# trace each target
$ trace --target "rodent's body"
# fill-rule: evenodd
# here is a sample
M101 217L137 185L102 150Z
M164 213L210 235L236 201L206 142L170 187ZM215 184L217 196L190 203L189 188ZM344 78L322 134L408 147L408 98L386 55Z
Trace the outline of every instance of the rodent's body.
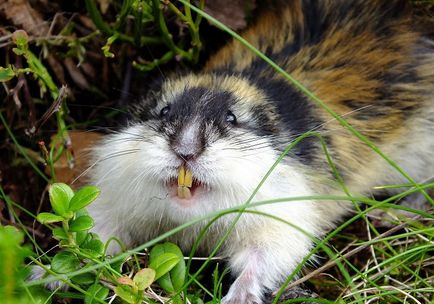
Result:
M101 195L89 210L96 222L95 230L105 239L115 235L130 247L145 242L181 224L213 212L245 203L286 146L298 136L308 131L317 131L324 137L332 159L352 194L370 194L373 186L406 182L405 178L369 147L336 121L323 109L302 94L280 75L238 42L233 41L211 58L202 72L165 80L161 89L142 102L135 110L136 120L118 133L110 135L95 149L95 165L92 171L92 182L101 188ZM242 36L289 73L363 134L418 182L434 176L434 42L429 33L423 33L405 5L410 1L389 1L296 0L266 13ZM279 217L292 225L258 214L243 214L221 250L221 254L227 256L233 273L237 278L225 299L225 303L260 303L264 292L276 289L308 253L313 243L309 236L320 237L351 209L351 203L307 200L264 205L252 209ZM265 200L321 194L341 194L317 137L309 137L300 142L276 167L254 198L254 202ZM219 219L210 229L200 246L201 252L208 253L231 224L234 214ZM207 221L203 221L174 235L170 238L188 251ZM192 171L193 181L190 199L177 195L175 182L180 166ZM298 226L307 233L303 233L290 225Z

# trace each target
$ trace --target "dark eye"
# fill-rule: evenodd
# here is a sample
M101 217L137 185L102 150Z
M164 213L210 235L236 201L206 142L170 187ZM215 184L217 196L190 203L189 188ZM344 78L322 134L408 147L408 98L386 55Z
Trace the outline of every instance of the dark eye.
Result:
M230 123L231 124L235 125L237 124L237 120L235 115L230 111L228 111L226 117L226 122Z
M168 106L163 107L160 112L160 118L162 118L166 117L170 110L170 105L166 105Z

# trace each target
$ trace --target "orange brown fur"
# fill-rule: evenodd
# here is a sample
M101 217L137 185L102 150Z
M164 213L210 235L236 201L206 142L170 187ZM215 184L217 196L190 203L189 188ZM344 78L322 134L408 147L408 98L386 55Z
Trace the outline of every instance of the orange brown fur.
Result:
M306 43L294 54L277 58L276 62L295 78L322 100L335 112L341 115L353 126L363 134L381 146L383 142L399 144L407 135L407 121L411 121L420 109L433 104L434 96L432 92L434 85L434 57L427 52L430 46L424 45L423 38L433 34L427 31L427 24L433 24L432 19L413 16L410 1L397 1L375 0L365 2L361 7L358 18L349 19L339 25L330 26L317 43ZM254 25L244 33L243 37L262 52L271 55L280 53L285 47L296 42L295 34L303 36L308 29L305 28L306 21L302 3L307 1L296 0L265 13ZM359 170L367 164L356 160L373 158L374 152L344 128L336 121L330 121L330 115L315 105L318 115L327 123L325 128L333 134L330 144L337 160L350 172ZM210 59L204 70L209 73L218 70L229 69L235 73L247 69L257 60L256 56L239 42L234 40ZM342 1L319 1L319 14L326 15L333 21L333 14L346 14L342 9ZM260 70L261 76L278 79L283 77L270 68ZM419 52L426 52L419 56L415 54ZM352 1L359 4L363 1Z

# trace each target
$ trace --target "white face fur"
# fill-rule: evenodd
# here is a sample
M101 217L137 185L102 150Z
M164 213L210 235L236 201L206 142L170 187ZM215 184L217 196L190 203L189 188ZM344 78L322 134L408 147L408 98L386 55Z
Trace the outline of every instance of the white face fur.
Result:
M173 181L177 179L179 168L185 162L173 152L167 140L145 123L132 126L108 138L98 149L97 164L93 172L96 185L106 191L115 192L110 195L111 199L116 198L120 207L131 203L136 209L146 208L150 205L159 208L165 207L164 214L176 222L181 223L196 217L218 210L241 204L247 199L277 157L265 139L257 139L257 144L264 146L258 151L253 150L241 151L233 148L230 141L225 139L217 139L209 145L197 159L188 161L188 167L191 171L194 179L201 183L190 200L179 199L173 191ZM194 133L197 126L193 124L182 135L188 142L189 132Z

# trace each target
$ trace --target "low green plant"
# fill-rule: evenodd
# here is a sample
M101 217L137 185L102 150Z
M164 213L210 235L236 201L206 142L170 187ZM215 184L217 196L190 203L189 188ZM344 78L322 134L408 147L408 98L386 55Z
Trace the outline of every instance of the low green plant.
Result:
M181 294L185 279L185 267L184 256L178 247L172 243L165 243L154 246L151 251L149 257L149 268L142 269L137 272L132 279L126 275L117 280L121 285L116 286L114 290L116 294L128 303L135 304L142 303L145 299L144 290L149 287L155 280L163 290L170 296L173 303L183 303Z
M133 66L141 71L147 72L152 70L157 67L174 59L183 59L194 63L197 62L202 45L199 34L199 27L202 19L201 15L193 16L190 7L186 5L180 6L179 3L172 3L172 1L148 0L125 0L118 6L118 11L115 20L108 22L103 16L95 0L86 0L85 2L87 11L93 22L101 34L106 38L106 42L102 49L105 56L109 58L113 58L117 56L111 49L113 44L120 42L124 44L131 45L138 49L146 46L159 45L161 49L166 49L161 57L146 61L142 59L133 60ZM169 29L167 22L167 12L174 14L181 23L188 28L189 35L189 39L181 39L181 41L175 41L174 35ZM146 35L144 30L153 27L157 30ZM198 5L203 9L205 1L201 0ZM190 40L190 43L186 43L186 40Z
M29 44L29 35L23 30L17 30L12 35L12 39L16 47L11 50L18 56L22 56L27 64L27 67L23 68L18 68L14 65L10 65L6 67L0 67L0 82L7 82L14 78L18 78L21 75L31 74L36 81L37 81L41 97L48 93L52 102L52 105L47 113L55 114L57 123L57 136L66 145L70 141L65 120L65 116L67 112L64 89L63 90L58 88L44 64L30 49ZM27 135L32 136L37 132L37 126L32 126L26 130ZM59 149L51 152L56 155L57 160L63 152L64 154L64 145L61 145ZM72 160L72 153L66 149L66 156L68 160ZM53 161L49 164L53 167ZM40 123L45 122L43 118Z
M154 282L156 274L155 270L151 268L145 268L140 270L136 273L132 279L127 276L122 277L118 279L119 285L114 288L115 293L126 302L134 304L138 303L142 303L144 299L144 293L145 289L149 287Z
M170 295L175 296L171 299L175 303L182 303L180 295L184 286L186 275L186 266L183 255L179 247L172 243L166 243L157 245L153 247L150 253L150 267L156 270L156 274L155 278L160 286Z
M34 288L28 289L22 285L29 274L29 269L25 267L24 263L25 259L34 254L29 246L23 245L24 239L24 233L13 226L0 226L0 298L2 303L7 304L14 304L19 303L23 304L32 303L47 303L48 299L47 294Z
M173 303L183 303L182 293L186 275L186 267L183 254L177 246L171 243L159 244L153 247L149 255L149 266L142 269L139 264L130 264L130 277L121 273L123 261L119 263L111 263L110 258L106 256L105 251L108 246L101 241L98 235L90 231L93 226L94 222L85 209L92 201L96 199L100 192L96 186L86 186L75 192L67 185L62 183L55 183L49 187L49 198L53 212L42 212L37 215L37 220L41 223L49 226L54 237L58 242L60 249L51 260L50 267L46 267L39 263L49 273L57 277L66 284L76 289L84 294L84 300L85 304L94 303L103 303L111 290L126 303L137 304L149 301L145 291L155 282L172 298ZM73 272L85 267L98 264L105 266L94 272L90 271L78 275L68 276ZM52 226L59 223L62 227Z
M49 191L50 202L54 213L44 212L37 215L37 220L43 224L61 223L62 227L52 227L53 238L57 240L61 249L51 260L50 271L60 275L67 274L76 270L83 264L96 263L104 261L104 245L97 235L88 231L93 227L93 220L87 213L85 207L91 203L99 194L99 190L93 186L85 186L75 193L68 185L61 183L57 183L50 186ZM74 283L86 285L91 284L87 291L92 297L87 296L86 303L92 303L93 299L105 299L109 291L109 289L98 283L99 276L91 273L87 273L82 275L70 278ZM115 279L114 275L117 274L110 271L103 271L100 275L110 278Z

